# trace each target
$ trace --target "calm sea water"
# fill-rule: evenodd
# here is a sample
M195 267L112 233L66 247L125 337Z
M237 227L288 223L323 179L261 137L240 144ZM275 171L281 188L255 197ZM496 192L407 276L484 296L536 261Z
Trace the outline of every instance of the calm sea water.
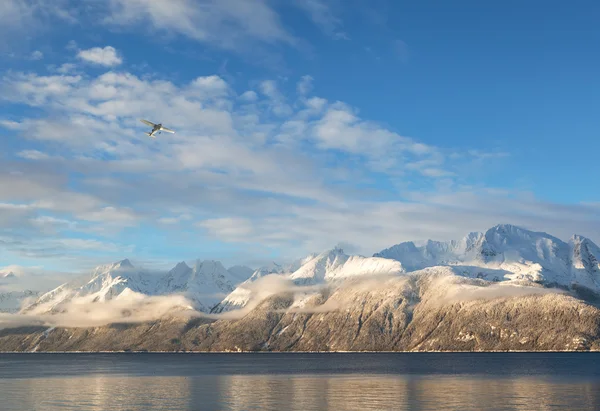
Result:
M310 354L297 353L283 354L139 354L126 353L122 354L0 354L0 410L300 410L600 410L600 354L590 353L509 353L486 353Z

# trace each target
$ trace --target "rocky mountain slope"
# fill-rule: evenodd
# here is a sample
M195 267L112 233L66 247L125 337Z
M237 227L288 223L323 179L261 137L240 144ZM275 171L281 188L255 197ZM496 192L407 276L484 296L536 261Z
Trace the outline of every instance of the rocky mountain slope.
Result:
M316 255L310 255L304 259L298 260L288 265L281 265L274 262L266 266L261 267L254 271L249 278L248 278L237 287L220 302L211 309L211 313L221 313L243 308L249 301L251 297L257 281L269 275L289 275L298 269L307 261L311 260ZM268 292L266 296L271 295Z
M352 277L365 276L380 274L399 274L405 272L400 262L379 258L367 258L359 256L347 256L341 248L335 248L319 254L313 254L286 267L281 269L277 265L273 271L263 268L258 270L247 280L241 284L218 305L211 312L220 313L244 308L252 298L253 292L260 295L263 299L274 293L269 289L269 284L256 284L257 281L268 275L276 274L288 279L295 285L315 285L339 282Z
M600 350L600 311L597 307L558 290L550 290L533 283L519 286L457 276L450 267L428 269L401 276L382 276L378 278L353 278L336 287L324 287L298 304L297 293L305 295L301 287L269 296L243 317L236 319L197 317L166 318L154 321L134 324L121 323L91 328L53 328L32 326L0 330L0 349L6 351L72 351L123 350L178 351L413 351Z
M244 281L250 271L238 268L227 270L217 261L197 261L193 267L181 262L166 274L151 275L135 269L128 260L98 268L90 278L80 284L66 284L44 295L2 329L0 316L0 351L65 350L193 350L203 351L272 350L279 351L420 350L600 350L600 316L598 292L600 283L600 249L588 239L574 235L567 243L549 235L507 225L499 225L483 233L471 233L461 240L448 242L402 243L369 257L349 256L338 248L312 255L286 266L274 264L258 269ZM65 302L83 298L89 311L119 301L108 322L92 326L68 326L69 316L81 314L79 306L65 308ZM157 305L159 315L133 318L131 314ZM167 298L174 295L186 298L172 301ZM153 296L161 296L168 300L152 300ZM138 304L132 308L127 305L130 301Z

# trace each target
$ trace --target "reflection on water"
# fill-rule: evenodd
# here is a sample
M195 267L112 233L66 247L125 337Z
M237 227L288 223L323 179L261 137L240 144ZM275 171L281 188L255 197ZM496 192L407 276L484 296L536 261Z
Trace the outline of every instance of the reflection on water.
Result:
M0 355L0 410L299 410L543 410L600 410L600 356L592 354L576 356L557 354L532 355L404 354L373 354L223 355L39 355Z
M596 410L600 409L600 383L572 383L549 381L528 377L512 379L478 379L455 377L385 376L375 375L250 375L177 377L173 376L141 377L128 377L98 375L76 378L9 379L1 382L0 393L3 410L251 410L484 410Z

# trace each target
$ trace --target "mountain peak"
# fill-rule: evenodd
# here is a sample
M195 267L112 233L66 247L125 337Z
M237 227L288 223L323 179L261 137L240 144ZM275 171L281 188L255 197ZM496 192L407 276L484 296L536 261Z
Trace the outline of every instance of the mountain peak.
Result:
M190 268L185 261L182 261L178 263L177 264L174 268L177 269L190 269Z
M126 259L119 261L113 264L113 267L116 268L131 268L135 267L131 264L130 260L126 258Z
M489 229L485 234L485 238L488 243L497 245L501 244L505 246L509 244L526 243L534 243L541 240L544 241L550 241L561 246L566 246L565 242L547 233L529 230L522 227L509 224L499 224Z
M581 235L575 234L570 238L569 242L575 244L590 244L597 247L597 246L593 241L586 237Z
M187 265L185 261L180 261L182 262L177 263L177 265L169 271L170 274L177 275L183 275L191 271L191 268Z
M335 246L335 247L326 251L325 251L318 256L321 257L330 257L334 258L338 256L345 256L344 250L340 247L339 246Z
M504 233L519 232L531 232L531 231L519 226L514 225L510 224L497 224L489 229L488 232L492 231Z
M202 260L198 259L196 261L194 269L197 271L203 270L211 270L213 271L218 269L219 270L226 271L225 267L223 265L220 261L214 260Z

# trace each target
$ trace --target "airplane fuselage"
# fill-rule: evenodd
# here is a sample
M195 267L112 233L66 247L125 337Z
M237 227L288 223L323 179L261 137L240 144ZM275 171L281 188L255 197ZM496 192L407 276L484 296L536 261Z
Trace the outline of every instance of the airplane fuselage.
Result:
M163 126L162 123L155 124L147 120L145 120L141 119L142 122L152 127L151 131L144 133L147 135L154 138L155 133L159 132L157 133L161 134L163 130L164 131L168 133L175 133L175 131L170 129Z
M158 130L159 132L162 127L162 124L158 124L154 126L150 134L150 136L153 136Z

